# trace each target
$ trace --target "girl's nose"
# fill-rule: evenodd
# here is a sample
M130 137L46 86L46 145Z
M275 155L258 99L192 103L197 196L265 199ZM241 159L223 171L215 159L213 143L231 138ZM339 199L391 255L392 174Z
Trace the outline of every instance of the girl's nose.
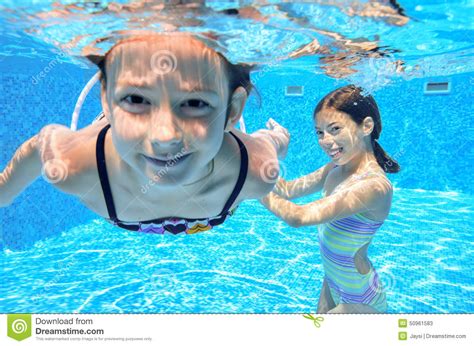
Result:
M324 134L322 138L320 140L321 146L325 147L326 148L331 148L334 142L333 137L327 134Z
M149 137L151 141L155 145L160 148L166 148L175 147L182 142L183 134L177 123L176 117L170 109L162 108L157 111L152 117L152 121L150 125L149 133Z

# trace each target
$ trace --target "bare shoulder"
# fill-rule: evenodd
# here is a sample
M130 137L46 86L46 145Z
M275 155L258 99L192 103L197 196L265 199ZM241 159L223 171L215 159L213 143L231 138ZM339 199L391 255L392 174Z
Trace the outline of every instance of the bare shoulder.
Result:
M64 192L74 194L80 191L83 186L89 183L96 169L95 156L95 140L98 132L96 125L91 125L78 131L71 131L67 126L56 124L51 124L42 128L38 136L38 150L43 168L43 176L53 185Z
M339 165L329 173L326 179L324 189L326 197L336 195L345 200L354 199L361 201L368 209L361 214L371 219L382 221L387 217L390 211L393 193L393 188L391 183L383 171L378 169L360 174L353 174L349 176L342 173Z
M377 220L384 220L389 214L391 206L393 194L393 187L389 179L383 173L373 175L369 175L361 180L361 191L365 191L368 200L372 208L365 213L365 216Z
M257 199L262 197L271 192L277 181L279 173L279 162L275 148L266 141L260 138L254 137L250 135L234 129L232 132L242 141L246 148L248 153L249 161L247 177L242 193L246 198Z
M364 196L373 201L378 205L384 201L392 198L393 191L393 187L390 181L383 171L371 171L358 175L354 175L347 179L347 184L343 183L345 189L357 191L359 195Z
M384 173L380 172L375 174L369 174L366 179L367 187L368 185L373 193L380 197L391 197L393 194L393 187L390 181Z

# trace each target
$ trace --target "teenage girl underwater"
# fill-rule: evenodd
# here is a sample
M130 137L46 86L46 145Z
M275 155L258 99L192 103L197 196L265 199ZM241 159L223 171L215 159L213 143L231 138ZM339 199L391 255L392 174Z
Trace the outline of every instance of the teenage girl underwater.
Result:
M393 188L385 173L397 173L400 169L398 163L388 156L378 142L382 128L380 114L374 98L370 95L364 96L360 88L350 85L338 89L325 96L319 103L314 112L314 118L319 145L331 159L329 163L312 173L292 181L286 181L280 178L273 192L261 199L262 203L277 216L293 227L318 225L318 234L323 266L325 274L318 304L317 313L381 313L387 310L386 296L378 275L367 256L367 249L375 234L389 214L393 192ZM323 198L305 205L297 205L288 200L317 192L323 189Z
M274 162L285 155L289 139L287 131L272 120L267 121L267 128L248 135L233 127L241 117L251 86L248 66L230 63L225 57L208 47L203 42L188 34L144 34L119 41L104 57L89 57L101 68L101 100L104 117L76 132L62 125L50 124L20 146L0 176L0 206L8 206L16 196L42 173L58 190L78 197L85 206L121 228L150 233L195 233L208 230L224 222L244 199L258 199L269 193L275 185L260 173L264 162ZM174 61L175 66L165 73L154 65L163 54Z

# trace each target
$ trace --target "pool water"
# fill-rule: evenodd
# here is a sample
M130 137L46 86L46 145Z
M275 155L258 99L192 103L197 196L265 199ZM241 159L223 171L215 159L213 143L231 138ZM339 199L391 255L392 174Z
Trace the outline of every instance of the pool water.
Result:
M317 238L316 227L291 228L275 218L257 202L249 201L241 204L236 214L217 230L192 236L161 236L140 234L115 228L103 220L95 220L39 242L26 251L5 251L2 256L4 267L3 289L7 292L0 300L1 312L26 311L36 312L125 313L139 312L148 313L307 313L316 311L323 275ZM395 189L391 216L378 231L369 250L369 257L380 276L387 293L388 313L468 313L474 311L473 236L473 196L458 193L403 189ZM309 202L312 198L304 197L298 202Z
M395 188L391 212L387 220L377 232L369 249L368 256L379 275L387 293L388 313L474 313L474 307L474 230L472 170L474 159L474 62L473 25L466 13L472 9L472 1L423 0L416 3L399 1L411 20L402 26L383 19L344 13L338 6L272 3L255 6L260 16L237 18L221 13L234 2L212 2L197 15L185 17L182 9L170 10L159 19L188 31L217 33L229 59L262 64L251 76L260 97L250 97L244 112L246 128L251 133L263 127L270 116L289 130L291 139L287 157L281 163L281 174L287 181L308 174L329 161L317 144L312 115L315 105L327 93L350 82L361 85L373 94L381 112L383 127L380 142L384 149L401 164L401 173L388 175ZM290 228L271 214L256 200L245 201L225 224L210 231L190 236L164 236L136 233L113 227L80 204L78 200L57 191L40 177L7 208L0 208L0 313L26 312L41 313L316 313L323 275L316 227ZM49 123L69 125L75 102L85 84L97 71L77 57L83 48L102 35L121 30L125 22L132 28L142 23L138 7L122 16L111 10L128 1L114 2L107 12L93 6L106 6L108 2L56 2L53 9L50 1L3 1L0 7L0 113L0 167L5 167L18 146ZM83 108L78 128L87 126L100 111L99 88L95 86ZM315 38L326 50L296 59L288 59L289 54L311 43ZM451 92L441 95L426 95L423 88L427 82L450 82ZM305 95L290 97L284 94L287 86L301 86ZM404 60L405 72L399 73L390 68L399 60ZM308 203L322 196L318 194L298 199L296 203ZM378 45L374 51L361 49L360 43ZM381 53L375 60L370 52ZM159 22L154 28L162 30Z

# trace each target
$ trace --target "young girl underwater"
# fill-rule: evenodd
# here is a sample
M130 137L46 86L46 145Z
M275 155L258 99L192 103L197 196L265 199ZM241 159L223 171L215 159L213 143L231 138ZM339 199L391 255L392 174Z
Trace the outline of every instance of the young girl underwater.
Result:
M104 116L90 125L76 132L62 125L50 124L20 146L0 177L0 206L8 206L20 192L41 174L59 190L78 197L85 206L121 228L150 233L195 233L208 230L222 223L231 215L242 200L260 198L272 190L275 185L260 173L264 162L275 162L285 154L289 139L286 130L270 119L267 128L248 135L233 127L239 120L251 88L249 67L231 63L224 57L193 36L186 34L145 34L127 38L119 42L103 57L89 58L101 68L101 100Z
M393 173L400 171L399 165L387 155L378 142L382 128L381 120L378 108L372 96L364 96L360 88L350 85L338 89L325 96L319 103L314 112L314 118L319 144L325 153L331 158L331 162L310 174L292 181L279 180L273 192L261 199L262 203L277 216L293 227L317 225L320 248L325 275L317 309L317 313L376 313L385 312L387 308L386 296L378 275L367 256L367 249L375 234L389 214L392 199L393 187L384 172ZM323 189L323 198L309 204L297 205L287 200L321 191Z

